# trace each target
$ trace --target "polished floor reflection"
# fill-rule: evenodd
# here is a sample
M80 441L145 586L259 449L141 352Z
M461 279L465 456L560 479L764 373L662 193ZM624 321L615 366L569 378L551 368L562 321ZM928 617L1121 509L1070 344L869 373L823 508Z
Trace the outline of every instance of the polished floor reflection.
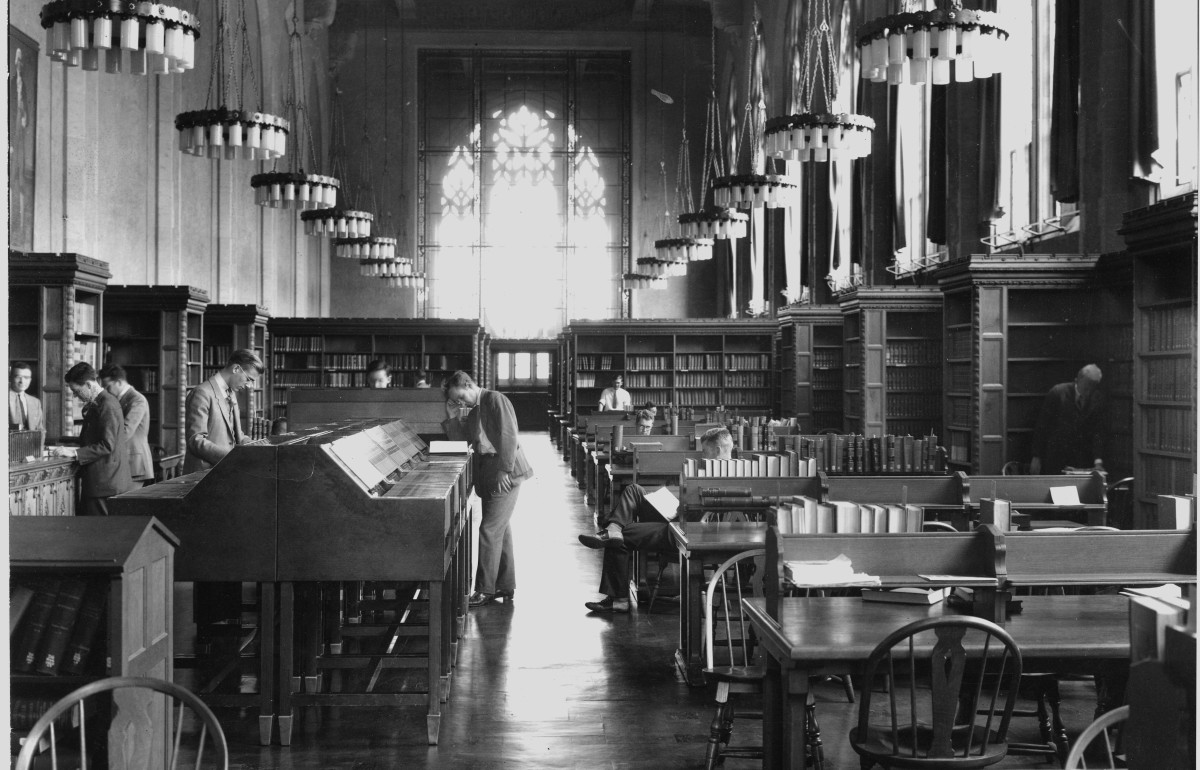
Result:
M673 668L672 657L677 637L678 606L660 601L652 614L642 611L624 617L587 614L582 602L597 598L600 555L579 545L575 535L592 525L592 513L582 503L582 494L545 433L522 433L522 443L538 476L524 484L513 521L519 580L515 602L471 610L448 701L445 705L439 746L426 746L423 708L310 707L298 711L292 747L258 747L256 715L251 711L219 710L231 747L231 767L238 769L352 768L366 770L413 768L645 768L649 770L702 767L710 719L709 692L686 686ZM830 770L857 769L860 764L844 739L855 713L836 684L820 687L818 713ZM1065 682L1063 715L1073 737L1090 721L1092 689L1089 682ZM757 743L762 738L758 723L735 722L735 742ZM1038 758L1013 758L1000 766L1051 766ZM729 759L727 768L754 768L758 761ZM1032 719L1014 729L1036 735Z

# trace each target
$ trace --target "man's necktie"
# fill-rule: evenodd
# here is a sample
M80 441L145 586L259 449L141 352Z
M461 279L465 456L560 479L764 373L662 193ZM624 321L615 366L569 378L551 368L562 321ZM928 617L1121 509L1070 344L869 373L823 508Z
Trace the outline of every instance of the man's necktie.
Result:
M227 394L227 403L230 420L233 427L234 436L236 440L240 439L241 432L239 423L236 412L236 404L233 392L229 391Z
M25 398L23 395L19 395L18 399L20 406L20 414L21 420L19 428L22 430L28 430L30 426Z

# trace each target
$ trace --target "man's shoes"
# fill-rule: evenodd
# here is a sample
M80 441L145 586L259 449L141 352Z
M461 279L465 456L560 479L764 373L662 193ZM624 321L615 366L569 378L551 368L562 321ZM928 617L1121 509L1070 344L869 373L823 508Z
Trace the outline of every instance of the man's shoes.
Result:
M496 600L505 600L510 602L514 599L515 589L510 589L506 590L497 590L494 596Z
M484 606L493 603L496 599L496 595L477 592L473 592L468 598L468 606L472 608Z
M586 602L585 606L590 612L599 613L611 613L628 614L630 611L630 603L629 599L615 599L608 595L606 598L598 602Z
M593 549L620 548L624 547L624 540L623 536L614 536L607 530L602 530L593 534L591 533L580 534L578 538L581 544Z

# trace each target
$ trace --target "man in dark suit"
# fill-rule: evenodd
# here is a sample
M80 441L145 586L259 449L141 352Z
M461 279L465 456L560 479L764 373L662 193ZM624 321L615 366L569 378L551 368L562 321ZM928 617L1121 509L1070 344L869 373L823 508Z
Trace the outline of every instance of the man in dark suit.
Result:
M153 480L154 476L153 460L148 440L150 421L149 405L145 397L129 384L125 370L119 365L109 364L102 368L99 374L102 388L118 399L124 416L124 428L129 450L130 472L135 488Z
M133 488L129 470L128 448L125 435L123 414L118 400L100 386L95 369L85 361L74 365L66 374L64 379L72 394L83 402L83 422L80 438L81 445L75 452L76 459L82 467L80 474L81 487L79 515L108 515L107 498ZM69 450L59 450L60 455L70 455Z
M32 380L32 370L29 364L22 362L13 362L10 367L9 422L11 430L45 430L42 405L39 399L27 393Z
M1045 397L1034 432L1030 470L1032 474L1048 473L1057 474L1067 467L1103 469L1105 414L1105 398L1099 389L1102 373L1096 365L1090 364L1080 369L1074 381L1055 385Z
M223 369L193 389L186 400L186 452L182 473L187 474L210 468L222 459L237 445L247 440L242 429L236 392L253 384L265 369L263 362L252 350L240 349L234 351Z
M442 385L446 398L447 420L441 424L448 439L471 441L475 452L473 466L475 491L482 501L478 562L474 591L469 598L469 606L481 606L502 598L511 600L515 591L515 569L510 521L516 504L520 483L534 474L518 442L518 425L514 409L508 398L497 392L480 388L466 372L457 371Z

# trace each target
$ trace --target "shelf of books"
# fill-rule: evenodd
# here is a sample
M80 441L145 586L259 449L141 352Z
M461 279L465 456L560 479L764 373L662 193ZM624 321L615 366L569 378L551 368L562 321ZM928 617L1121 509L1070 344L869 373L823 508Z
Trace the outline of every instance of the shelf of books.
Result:
M206 380L223 368L234 350L247 349L254 351L266 364L268 360L267 351L267 325L270 315L267 309L253 304L212 304L205 311L203 335L204 340L202 380ZM237 394L244 433L254 436L269 419L265 404L269 387L267 371L250 388L244 389Z
M362 388L366 386L366 368L372 360L381 359L392 369L392 388L415 387L418 371L427 371L430 384L438 388L444 378L460 369L468 372L482 384L486 383L487 334L476 320L452 320L345 318L277 318L268 320L270 361L271 418L286 416L287 392L295 388Z
M1133 263L1134 285L1134 439L1136 491L1135 525L1144 526L1155 520L1159 495L1196 494L1196 364L1197 284L1196 193L1192 192L1125 214L1122 230Z
M836 305L787 307L779 311L776 339L777 383L777 413L782 416L795 416L803 428L815 432L841 429L843 422L843 323L841 311Z
M105 294L104 311L103 362L121 365L126 370L130 384L146 397L150 408L149 443L162 447L168 453L184 452L185 446L185 405L188 392L203 380L204 314L209 301L205 290L188 286L110 286Z
M974 255L940 267L934 274L944 294L944 322L941 334L946 360L939 381L944 390L943 414L950 467L974 474L999 474L1007 462L1030 463L1034 428L1046 393L1057 383L1072 380L1082 366L1095 362L1104 372L1104 389L1109 402L1112 443L1128 438L1128 420L1121 419L1128 409L1129 333L1128 284L1113 265L1100 281L1095 255L1051 255L1021 256ZM1118 453L1105 458L1118 473L1127 469Z
M569 387L565 392L576 416L594 411L603 390L611 385L616 376L621 375L635 407L648 403L705 410L721 407L750 414L767 414L774 403L773 352L775 321L696 319L692 320L574 321L565 330L564 359L570 362L566 377Z
M887 434L921 436L940 435L942 419L939 389L942 371L942 295L940 291L923 287L858 287L841 296L840 301L843 319L844 371L844 431L869 436L881 436Z
M33 379L28 392L42 400L46 433L51 437L77 434L75 419L79 404L65 387L63 375L75 363L86 361L94 366L99 365L99 344L103 327L103 295L111 274L106 262L75 253L32 253L9 251L9 359L30 364Z

